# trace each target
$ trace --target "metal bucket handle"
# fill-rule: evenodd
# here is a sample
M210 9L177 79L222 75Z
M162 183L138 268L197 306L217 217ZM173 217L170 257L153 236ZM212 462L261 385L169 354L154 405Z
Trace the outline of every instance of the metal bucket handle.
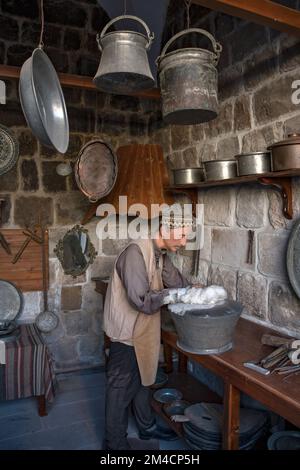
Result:
M96 35L96 42L97 40L99 50L102 52L102 49L101 40L104 36L107 31L112 25L113 24L120 20L129 19L134 20L140 23L145 29L147 34L148 42L146 46L147 51L150 47L154 38L154 33L151 34L150 30L145 22L139 18L135 16L129 15L122 15L111 20L103 29L101 33Z
M217 66L217 62L218 63L222 49L222 45L216 41L214 37L207 31L199 28L191 28L182 31L174 35L165 45L160 55L156 60L157 65L159 61L165 56L166 52L169 47L175 40L184 35L191 33L199 33L204 35L208 37L210 40L212 44L214 52L216 55L216 57L214 61Z

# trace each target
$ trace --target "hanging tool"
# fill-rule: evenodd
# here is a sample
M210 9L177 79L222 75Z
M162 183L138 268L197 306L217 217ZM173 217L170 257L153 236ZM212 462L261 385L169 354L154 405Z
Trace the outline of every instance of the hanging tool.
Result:
M36 232L31 233L30 229L23 232L23 234L24 232L27 236L19 250L15 255L12 261L13 265L14 264L19 260L26 248L30 242L32 240L40 244L42 243L42 239L36 235ZM27 233L28 231L28 235Z
M7 253L7 254L11 255L11 253L10 246L5 237L1 232L0 235L0 244ZM0 201L0 227L2 224L2 209L6 201L4 200L6 199L1 198Z
M261 344L273 346L280 346L284 344L290 344L293 340L294 342L294 338L288 338L279 336L275 336L268 334L264 334L261 339Z
M270 374L270 370L263 368L265 367L260 366L260 361L254 362L256 361L249 361L251 362L246 362L243 364L244 366L253 370L264 375L268 375Z
M256 233L252 230L248 230L248 245L247 260L247 264L253 264L253 251L254 237L254 233Z

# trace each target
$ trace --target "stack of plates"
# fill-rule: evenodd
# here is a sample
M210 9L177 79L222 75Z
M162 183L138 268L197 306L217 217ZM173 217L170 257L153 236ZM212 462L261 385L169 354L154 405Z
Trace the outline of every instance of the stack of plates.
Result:
M221 449L222 443L222 427L223 405L217 404L202 404L198 403L187 408L184 413L190 421L183 424L185 439L192 449L213 450ZM253 448L254 444L265 432L268 418L266 413L255 410L242 408L240 411L240 449L247 450Z

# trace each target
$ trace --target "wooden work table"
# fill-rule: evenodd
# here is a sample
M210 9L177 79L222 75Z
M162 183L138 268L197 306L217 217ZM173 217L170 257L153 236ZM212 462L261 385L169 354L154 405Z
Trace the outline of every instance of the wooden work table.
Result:
M274 334L274 331L250 321L241 318L236 328L234 339L234 347L231 351L218 355L201 355L193 354L183 351L176 344L177 336L174 332L162 331L162 339L165 349L167 364L167 373L172 371L172 349L179 351L179 372L185 372L187 359L191 359L221 377L224 382L224 398L223 448L231 450L238 449L239 437L239 424L240 392L243 392L260 402L296 426L300 428L300 377L295 375L284 380L284 376L273 374L266 376L244 367L243 362L260 360L274 349L269 346L262 345L260 341L263 334L268 333Z

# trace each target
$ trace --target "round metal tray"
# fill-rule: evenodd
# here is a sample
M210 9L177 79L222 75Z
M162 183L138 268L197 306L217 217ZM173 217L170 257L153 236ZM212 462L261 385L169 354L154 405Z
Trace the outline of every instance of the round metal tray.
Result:
M11 170L16 163L19 155L19 147L18 142L13 134L7 127L0 125L0 175L4 174Z
M155 400L161 403L170 403L176 400L180 400L183 396L181 392L178 390L174 388L161 388L155 392L153 396Z
M0 280L0 320L5 321L14 321L21 314L23 306L23 296L20 290L12 283L8 281L4 280Z
M287 266L287 270L290 282L297 296L300 298L300 218L295 224L290 235L288 243L287 254L287 260L286 258Z

